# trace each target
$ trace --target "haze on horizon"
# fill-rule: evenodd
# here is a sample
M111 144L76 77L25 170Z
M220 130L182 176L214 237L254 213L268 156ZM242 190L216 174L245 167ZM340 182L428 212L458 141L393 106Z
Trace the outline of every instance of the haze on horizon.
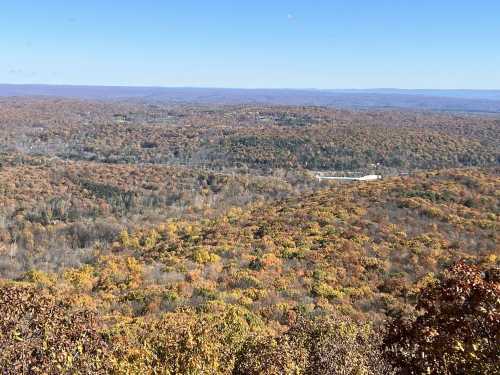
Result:
M11 84L42 84L179 87L362 89L385 87L440 89L500 89L500 25L498 18L500 3L494 0L464 1L443 0L438 2L427 0L418 2L386 0L376 1L275 1L271 2L197 1L177 3L154 0L113 2L93 0L69 4L61 0L21 1L4 3L0 18L0 82Z

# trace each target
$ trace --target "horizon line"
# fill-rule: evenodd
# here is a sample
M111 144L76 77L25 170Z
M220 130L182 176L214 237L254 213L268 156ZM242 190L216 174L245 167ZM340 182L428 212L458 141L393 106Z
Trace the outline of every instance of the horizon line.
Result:
M500 92L500 88L410 88L388 87L351 88L319 88L311 87L307 88L289 87L252 87L206 86L189 86L137 85L115 84L84 84L62 83L8 83L0 82L0 86L37 86L60 87L74 87L97 88L127 88L150 89L201 89L224 90L246 90L250 91L255 90L259 90L294 91L392 91L483 91Z

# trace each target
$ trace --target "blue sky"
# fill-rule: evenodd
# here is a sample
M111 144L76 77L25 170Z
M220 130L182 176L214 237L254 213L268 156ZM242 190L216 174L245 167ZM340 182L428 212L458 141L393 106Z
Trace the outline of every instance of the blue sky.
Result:
M275 1L271 0L219 1L215 0L193 1L127 0L45 1L2 0L0 4L0 83L31 83L219 87L318 88L374 88L379 87L500 89L500 0L385 0Z

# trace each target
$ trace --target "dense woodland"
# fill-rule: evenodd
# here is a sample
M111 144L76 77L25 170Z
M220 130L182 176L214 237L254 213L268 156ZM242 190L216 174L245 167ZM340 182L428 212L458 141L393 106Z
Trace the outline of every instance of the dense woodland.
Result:
M498 226L500 215L500 119L491 116L425 113L406 111L350 111L319 107L166 105L162 103L81 101L65 99L3 98L0 103L0 374L19 374L489 374L500 373L500 255ZM319 182L315 177L316 170L334 174L377 173L385 177L380 181L364 183Z
M0 149L11 154L17 152L30 155L58 156L63 159L83 160L110 163L154 163L205 166L215 169L237 167L264 171L276 168L322 170L357 170L377 165L380 169L395 168L408 170L453 167L490 166L498 164L498 132L500 122L498 118L460 115L389 111L372 112L339 110L317 107L271 107L231 106L209 107L175 106L144 104L87 102L66 100L18 99L0 99Z

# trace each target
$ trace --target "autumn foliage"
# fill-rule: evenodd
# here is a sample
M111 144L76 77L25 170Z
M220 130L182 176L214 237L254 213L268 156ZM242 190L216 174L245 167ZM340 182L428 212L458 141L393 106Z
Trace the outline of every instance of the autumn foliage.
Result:
M3 374L58 374L67 373L90 374L107 374L111 369L107 359L108 345L99 330L98 320L95 313L85 310L76 310L66 302L58 300L45 291L39 290L30 285L4 284L0 286L0 366Z
M409 374L491 374L500 373L500 287L499 268L485 269L459 262L443 273L440 279L424 288L416 305L417 315L409 319L396 319L389 325L389 332L385 340L389 356L395 364Z
M500 218L498 154L500 120L492 116L395 111L350 111L319 107L167 105L127 101L101 102L40 98L6 98L0 100L0 374L236 374L298 375L439 374L492 374L498 372L499 315L498 252ZM317 172L335 175L382 174L384 179L365 183L319 182Z

